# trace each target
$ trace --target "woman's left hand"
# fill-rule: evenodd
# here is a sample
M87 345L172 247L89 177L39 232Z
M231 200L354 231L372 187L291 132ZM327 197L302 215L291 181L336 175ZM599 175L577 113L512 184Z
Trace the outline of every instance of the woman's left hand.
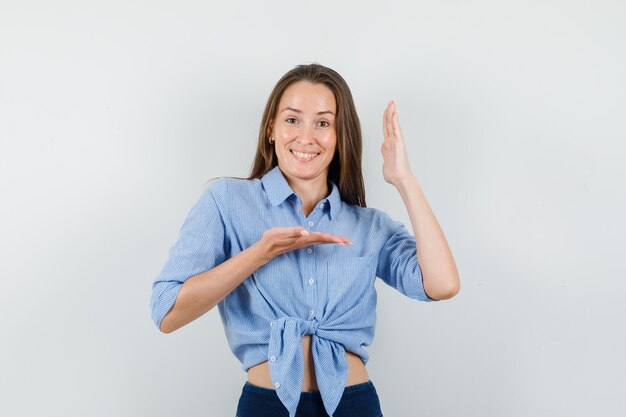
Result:
M381 151L383 158L383 176L386 182L395 185L404 180L413 176L409 163L404 140L398 121L399 113L397 109L395 100L391 100L384 112L383 119L383 125L384 141L381 146Z

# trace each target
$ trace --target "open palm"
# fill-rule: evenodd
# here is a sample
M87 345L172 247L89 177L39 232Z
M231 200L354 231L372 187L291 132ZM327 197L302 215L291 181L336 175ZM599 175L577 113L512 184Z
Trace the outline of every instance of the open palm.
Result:
M397 109L395 100L391 100L385 110L383 117L383 125L384 141L381 146L381 151L383 158L383 176L386 182L394 185L407 178L413 176L409 163L404 140L398 121L399 113Z

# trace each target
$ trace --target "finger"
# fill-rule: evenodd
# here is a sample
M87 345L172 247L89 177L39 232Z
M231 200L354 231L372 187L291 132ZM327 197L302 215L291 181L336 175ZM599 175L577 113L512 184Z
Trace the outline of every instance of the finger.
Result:
M351 242L330 242L324 241L322 242L316 242L312 243L315 245L322 244L327 244L344 245L350 245L353 243Z
M399 111L395 110L393 114L393 127L394 135L399 139L401 139L401 130L400 128L398 118L399 120Z
M345 240L339 241L334 241L321 240L317 241L307 242L307 245L329 244L332 244L349 245L353 243L350 241L343 241Z
M351 240L347 238L342 236L332 235L325 233L316 233L310 237L310 241L315 242L348 242Z
M331 243L336 242L334 243L343 242L347 242L351 241L347 238L343 236L330 234L322 232L312 232L310 237L311 241L327 242Z
M285 242L292 242L296 241L300 239L306 239L310 234L310 232L304 228L299 226L294 227L277 227L278 230L274 231L275 238Z
M306 229L302 227L298 226L294 227L291 227L288 232L289 236L289 237L293 237L308 236L310 232Z
M394 99L392 103L392 107L390 117L390 128L392 132L394 138L397 138L398 134L398 132L396 128L396 121L397 107L395 99Z

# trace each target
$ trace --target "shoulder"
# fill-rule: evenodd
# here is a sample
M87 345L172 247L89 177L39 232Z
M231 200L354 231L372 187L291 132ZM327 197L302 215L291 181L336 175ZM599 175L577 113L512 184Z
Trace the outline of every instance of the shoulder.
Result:
M233 198L240 198L253 193L260 183L260 179L254 179L250 180L228 177L220 177L207 184L202 197L207 198L211 197L215 199L218 204L223 204L230 203Z
M221 205L220 203L225 203L228 199L228 186L225 180L226 178L221 177L210 181L206 186L205 184L199 200L204 204Z

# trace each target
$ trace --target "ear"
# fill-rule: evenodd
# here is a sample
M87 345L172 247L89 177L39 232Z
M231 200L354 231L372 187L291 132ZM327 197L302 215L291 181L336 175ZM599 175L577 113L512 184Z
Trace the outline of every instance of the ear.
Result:
M266 133L268 138L271 138L272 136L274 120L270 120L268 124L268 128Z

